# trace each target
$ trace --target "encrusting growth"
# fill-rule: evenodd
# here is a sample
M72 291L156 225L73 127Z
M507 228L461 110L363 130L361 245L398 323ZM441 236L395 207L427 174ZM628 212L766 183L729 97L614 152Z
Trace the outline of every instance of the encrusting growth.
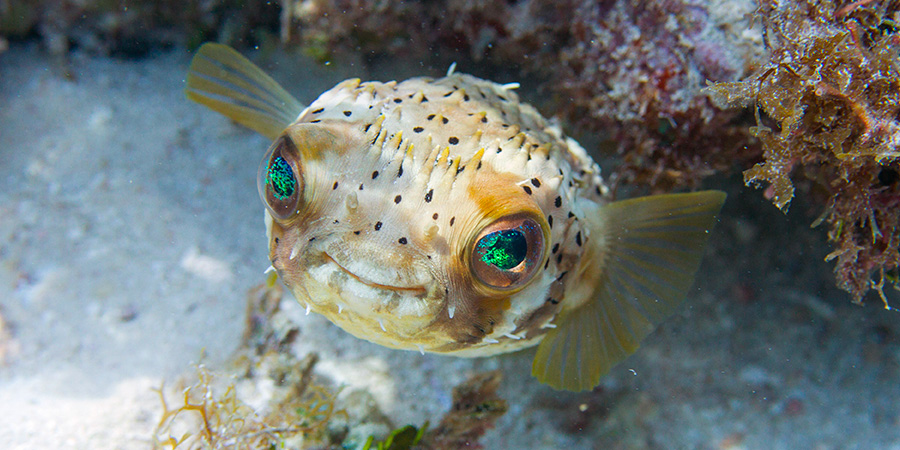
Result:
M888 307L883 289L887 281L897 286L900 239L900 65L897 2L860 1L843 7L832 1L802 1L779 5L764 3L756 13L765 25L767 44L772 47L769 62L754 76L740 82L714 84L709 87L713 97L721 106L755 105L757 125L750 132L762 142L764 160L743 173L747 185L765 185L765 195L785 211L796 194L795 182L801 181L803 188L826 205L816 225L826 221L830 227L828 236L835 248L826 259L834 262L837 283L858 301L873 287Z

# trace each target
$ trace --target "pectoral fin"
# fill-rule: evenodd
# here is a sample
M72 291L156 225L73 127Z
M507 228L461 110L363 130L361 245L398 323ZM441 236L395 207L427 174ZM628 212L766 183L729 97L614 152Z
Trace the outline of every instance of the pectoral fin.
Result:
M275 81L255 65L229 46L215 43L207 43L201 46L191 63L187 77L186 96L191 99L273 140L300 115L304 106L286 91Z
M539 345L531 372L538 380L555 388L576 391L592 389L611 368L637 350L641 341L683 301L698 269L709 234L725 199L725 193L718 191L704 191L695 193L651 196L616 202L601 208L594 241L602 246L599 250L603 255L601 276L595 281L596 298L573 310L564 313L555 322L557 327L550 330Z

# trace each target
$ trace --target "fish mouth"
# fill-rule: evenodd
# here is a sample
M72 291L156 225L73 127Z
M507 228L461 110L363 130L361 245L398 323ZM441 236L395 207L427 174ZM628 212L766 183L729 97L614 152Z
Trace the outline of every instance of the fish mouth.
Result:
M374 282L360 277L343 266L327 253L323 253L326 260L337 266L342 271L357 281L365 285L379 289L392 291L408 295L421 296L425 294L426 290L424 286L417 286L405 287L388 285Z

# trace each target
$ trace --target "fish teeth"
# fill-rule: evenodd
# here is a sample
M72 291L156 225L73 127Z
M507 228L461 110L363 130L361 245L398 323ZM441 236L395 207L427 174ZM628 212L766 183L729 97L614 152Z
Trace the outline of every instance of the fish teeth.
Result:
M455 71L457 65L456 62L453 62L448 69L447 72L446 76L448 77L452 75Z
M489 338L485 338L481 341L483 342L491 344L499 343L499 341L495 339Z
M308 316L310 314L311 308L310 304L307 303L306 306L305 314Z
M273 265L270 265L264 272L264 274L268 274L275 271L276 270Z
M522 339L522 337L514 334L508 333L507 333L503 335L511 339L518 340Z
M343 307L343 305L341 304L336 305L338 306L338 312L339 314L342 313Z
M500 86L502 89L507 90L511 90L520 88L520 83L516 82L512 82L510 83L504 84Z
M424 348L422 344L416 344L421 355L425 355L425 353Z
M454 306L449 306L448 309L449 318L452 319L454 316L456 307Z
M548 322L548 323L543 324L541 327L543 329L549 329L556 328L558 327L554 324Z
M386 332L386 330L382 319L380 317L377 321L380 326L381 330Z
M289 260L292 260L299 254L300 250L300 245L298 241L292 248L289 258Z

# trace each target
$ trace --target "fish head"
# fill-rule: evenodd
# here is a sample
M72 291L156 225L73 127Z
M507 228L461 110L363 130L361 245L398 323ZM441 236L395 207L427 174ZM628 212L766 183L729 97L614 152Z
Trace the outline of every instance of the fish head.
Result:
M519 185L522 177L509 172L497 172L490 164L481 165L482 151L463 161L436 150L428 157L385 161L383 148L395 144L373 141L372 134L345 123L294 123L275 140L263 160L259 172L259 192L266 205L270 260L286 285L307 308L321 314L354 335L389 347L438 352L472 351L498 343L495 339L485 339L499 327L515 327L509 322L516 314L517 298L542 298L553 278L540 275L549 255L550 229L540 204L542 196L528 194ZM500 345L490 353L510 350Z

